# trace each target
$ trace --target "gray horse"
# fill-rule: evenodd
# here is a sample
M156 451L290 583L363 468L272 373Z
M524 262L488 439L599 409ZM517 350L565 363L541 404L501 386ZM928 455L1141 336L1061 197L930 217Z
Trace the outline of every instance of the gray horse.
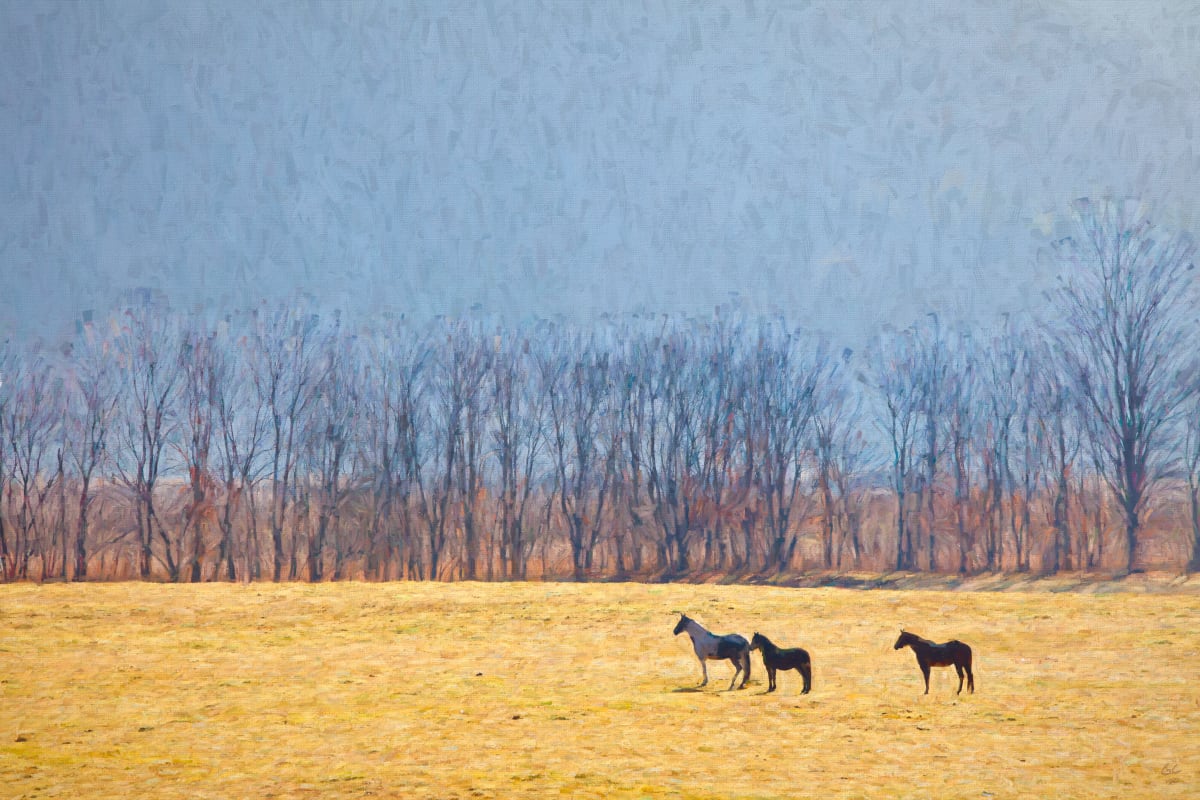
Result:
M693 620L681 613L681 617L674 630L675 636L686 631L692 641L695 653L702 666L703 678L700 687L706 686L708 679L706 660L729 660L736 668L729 689L733 689L739 674L743 676L739 689L745 687L750 675L750 654L749 644L745 638L737 634L716 635L708 631Z

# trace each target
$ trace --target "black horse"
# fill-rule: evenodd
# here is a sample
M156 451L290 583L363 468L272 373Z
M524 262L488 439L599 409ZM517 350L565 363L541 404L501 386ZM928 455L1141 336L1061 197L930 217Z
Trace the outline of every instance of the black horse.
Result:
M801 694L809 694L811 687L811 660L807 651L800 648L779 648L763 635L755 631L750 644L750 650L760 650L763 662L768 674L769 682L768 693L776 690L776 670L796 669L803 678L803 688Z
M925 682L925 695L929 692L930 667L954 666L960 679L957 693L961 693L963 686L964 672L968 682L969 692L974 693L974 682L972 670L972 652L970 647L961 641L953 640L938 644L903 630L895 644L894 649L898 650L906 646L910 647L915 654Z

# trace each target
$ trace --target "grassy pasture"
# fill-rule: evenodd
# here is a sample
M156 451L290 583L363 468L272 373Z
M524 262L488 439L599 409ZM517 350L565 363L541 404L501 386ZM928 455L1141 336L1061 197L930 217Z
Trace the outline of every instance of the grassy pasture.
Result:
M739 586L519 584L129 585L0 585L0 797L479 797L1195 797L1200 791L1200 599L1194 594L1080 594L802 589ZM713 661L709 687L694 691L701 675L686 636L672 637L673 609L685 610L715 632L765 633L782 646L805 646L814 656L814 693L801 697L799 675L781 672L777 693L765 695L766 675L756 653L749 688L727 693L732 667ZM953 669L936 669L926 697L912 652L891 650L901 624L933 639L962 638L976 649L976 695L956 698Z

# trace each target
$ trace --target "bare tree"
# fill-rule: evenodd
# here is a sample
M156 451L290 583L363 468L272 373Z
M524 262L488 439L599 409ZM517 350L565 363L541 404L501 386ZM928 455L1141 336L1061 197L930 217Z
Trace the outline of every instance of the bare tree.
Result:
M1039 348L1039 360L1043 366L1036 373L1036 381L1031 403L1036 423L1036 432L1047 468L1043 474L1044 489L1049 495L1050 519L1053 535L1045 569L1051 573L1074 568L1070 519L1071 499L1071 473L1075 471L1081 443L1070 386L1062 370L1054 362L1054 347L1048 342L1042 342ZM1081 567L1084 554L1080 553Z
M227 321L218 326L217 335L211 343L213 382L212 402L216 416L217 440L215 466L222 484L222 500L218 520L221 535L218 547L218 568L223 569L227 580L237 580L235 521L239 515L246 521L241 554L248 581L261 578L261 555L258 536L257 484L261 478L261 455L268 422L263 395L253 390L244 362L235 362L229 350L231 343L245 348L247 340L241 336L229 342L233 335Z
M1188 505L1190 528L1188 538L1188 560L1186 568L1188 572L1200 572L1200 386L1193 380L1186 400L1184 420L1184 471L1188 494Z
M56 472L49 478L43 473L43 465L51 455L52 444L62 413L59 382L49 362L42 358L36 358L24 366L11 362L5 379L12 392L6 404L3 426L9 453L10 474L6 494L10 520L13 524L13 544L8 553L9 565L7 578L27 579L31 559L41 555L43 575L46 569L41 527L44 508L52 490L62 476Z
M919 355L910 332L881 336L873 356L871 382L879 394L883 409L879 423L890 442L893 486L897 500L895 569L900 570L915 568L915 552L908 520L910 509L907 501L912 481L914 450L920 411L920 392L914 381Z
M285 551L284 532L292 501L296 493L296 471L301 449L301 436L321 375L315 354L320 348L321 327L317 315L295 311L281 310L274 313L260 313L257 317L252 354L254 360L252 372L254 385L269 415L270 425L268 446L270 493L269 521L273 552L272 580L276 582L282 580L285 563L290 564L289 577L295 578L295 535L290 559Z
M533 490L539 454L543 444L544 396L536 391L534 359L530 352L530 339L523 337L498 338L491 383L493 393L492 404L495 419L493 432L494 454L499 466L500 538L499 564L501 577L523 580L526 576L531 543L526 533L526 516Z
M3 506L4 498L10 496L7 491L11 477L10 457L11 445L8 432L8 421L15 383L14 382L17 360L6 339L0 343L0 578L10 581L14 579L16 572L16 563L15 554L9 539L9 531L6 526L6 517Z
M64 425L73 443L70 451L79 492L74 547L74 580L85 580L88 575L88 541L92 507L96 498L92 482L96 471L103 468L107 458L107 445L119 398L114 381L111 343L89 324L82 330L82 337L74 350L72 390Z
M1030 556L1032 548L1032 508L1042 471L1044 438L1037 431L1037 411L1035 403L1037 390L1037 377L1040 365L1035 364L1034 357L1027 338L1022 331L1020 346L1024 354L1016 388L1019 395L1015 432L1018 445L1017 471L1010 495L1010 519L1012 524L1013 546L1017 572L1030 571Z
M610 446L607 453L602 450L601 431L610 391L608 354L600 349L594 341L586 343L576 337L570 350L561 349L544 354L539 363L543 384L548 391L550 453L553 460L560 511L567 524L573 572L576 581L586 577L601 530L603 512L608 496L616 454Z
M697 423L696 386L691 382L694 357L686 333L672 330L656 341L656 358L652 363L653 384L650 393L647 449L647 488L662 535L664 566L673 574L684 574L690 569L689 537L692 532L696 481L690 468L698 466L695 429Z
M459 455L456 472L456 482L462 522L464 555L463 578L475 581L479 576L479 562L483 516L480 502L484 491L483 476L483 452L487 434L490 399L487 383L494 354L480 334L463 325L451 339L451 391L457 394L456 402L461 406L460 424L457 430Z
M179 351L181 423L179 436L174 445L188 477L189 498L183 510L183 522L179 536L180 547L184 547L189 533L191 537L191 550L182 558L181 569L190 567L190 582L200 582L203 577L206 527L215 519L214 495L216 487L210 468L210 455L214 438L217 384L220 371L219 354L213 339L214 335L200 319L194 319L183 335Z
M976 436L979 415L976 406L978 400L979 364L972 337L963 335L958 337L949 355L948 365L946 431L954 479L955 534L958 558L957 569L960 574L966 574L970 568L970 554L974 547L974 526L970 517L972 480L972 451Z
M1024 386L1023 377L1027 371L1027 351L1007 320L1003 332L994 338L989 349L984 391L986 399L986 427L983 459L987 501L984 513L986 519L985 566L988 571L1001 570L1004 563L1004 525L1006 506L1010 529L1016 530L1015 509L1012 503L1015 492L1015 482L1012 470L1013 425L1020 411Z
M843 354L842 361L818 389L819 394L816 412L813 419L814 449L816 460L816 480L822 507L820 530L822 565L825 569L834 569L835 563L840 567L841 555L840 543L844 537L846 477L838 471L845 466L846 446L849 442L849 432L856 422L857 408L851 397L849 386L844 382L842 368L848 365L851 353L847 350ZM852 550L857 561L859 550L856 532Z
M635 573L641 573L644 567L642 548L647 537L645 519L648 514L643 507L646 501L644 473L647 433L649 429L648 414L650 391L650 352L652 348L649 338L637 332L627 332L625 351L617 364L617 395L618 415L622 423L622 452L620 457L623 468L623 480L619 490L623 503L623 510L629 525L629 569ZM624 548L622 544L618 550L618 569L624 569ZM618 538L619 546L623 539Z
M1123 514L1126 571L1135 570L1143 513L1156 485L1168 469L1174 452L1165 439L1169 425L1185 396L1185 382L1179 379L1194 351L1185 344L1195 332L1184 314L1192 281L1193 242L1182 236L1168 236L1155 229L1137 202L1094 202L1084 199L1074 204L1079 234L1058 244L1066 275L1054 298L1062 316L1061 347L1070 378L1092 418L1102 473Z
M832 429L839 432L834 438L832 475L838 512L835 518L835 528L840 531L835 557L835 568L842 569L843 554L848 546L855 568L859 567L864 548L861 533L865 503L864 490L868 487L873 458L870 444L862 426L862 397L857 395L843 412L841 422Z
M428 577L435 580L441 578L447 539L447 531L460 460L464 458L462 451L465 408L469 388L467 379L474 372L470 363L470 335L463 327L451 325L438 333L445 337L433 351L433 370L430 401L428 405L428 424L412 425L406 432L406 462L417 491L418 511L425 528L425 549L429 555ZM428 438L428 465L424 463L425 438ZM421 433L427 427L429 436L422 438Z
M916 378L920 400L920 409L924 450L920 457L924 469L918 505L923 505L923 512L918 515L927 544L928 571L936 572L936 536L937 530L936 507L936 492L938 477L938 462L944 447L941 437L943 418L946 408L948 359L947 346L937 314L929 314L933 324L917 328L916 335L919 351ZM918 544L922 537L918 534Z
M163 471L163 454L178 428L175 399L180 377L179 338L173 319L163 311L145 305L128 311L117 342L120 365L126 377L121 419L123 423L118 428L121 451L115 462L121 481L131 494L134 504L138 545L138 567L140 578L149 578L156 558L165 565L169 581L178 581L180 574L174 540L159 512L155 494ZM161 543L161 553L155 553L155 541Z
M736 431L736 411L744 400L745 382L738 368L737 340L743 329L720 318L709 327L707 337L694 365L696 391L698 395L697 426L701 445L698 449L701 501L697 514L705 533L704 561L706 568L727 569L733 561L730 533L735 522L735 512L744 500L745 492L736 492L736 476L741 440Z
M314 537L308 548L308 569L310 582L320 582L324 578L327 545L331 539L334 545L334 580L344 577L346 549L341 540L340 519L349 491L350 477L346 470L352 450L360 402L362 378L352 339L334 334L327 339L317 357L322 363L310 420L311 430L306 438L309 451L309 474L316 482L317 523Z
M414 506L418 504L423 517L426 506L422 467L428 430L432 428L426 403L428 363L433 359L428 343L417 336L400 344L401 349L395 352L396 377L394 393L389 393L389 410L394 422L397 458L395 474L395 492L399 506L397 510L397 523L400 528L399 536L389 536L397 551L405 555L405 574L409 577L420 577L424 571L423 549L417 540L413 522Z
M775 327L762 327L750 363L751 374L747 404L752 411L751 446L757 450L754 474L759 501L765 506L764 520L767 539L767 568L785 570L793 559L798 540L797 512L805 479L810 432L818 401L818 387L827 380L832 363L825 341L811 341L797 332L787 332Z
M397 370L388 352L387 342L390 337L386 334L374 333L366 339L366 360L361 402L361 444L356 455L362 462L358 468L369 487L369 515L366 530L364 574L368 579L386 580L394 556L390 539L385 532L392 510L399 457L390 404Z

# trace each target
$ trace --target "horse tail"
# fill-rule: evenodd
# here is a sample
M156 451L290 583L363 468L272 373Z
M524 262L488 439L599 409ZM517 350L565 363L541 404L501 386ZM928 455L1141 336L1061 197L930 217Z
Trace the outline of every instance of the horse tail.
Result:
M973 655L970 647L964 643L963 647L965 648L965 669L967 673L969 692L974 693L975 689L973 671L972 667L973 661Z
M749 681L751 673L751 666L752 660L750 656L750 649L748 643L742 653L744 664L744 668L745 674L743 684L744 685Z

